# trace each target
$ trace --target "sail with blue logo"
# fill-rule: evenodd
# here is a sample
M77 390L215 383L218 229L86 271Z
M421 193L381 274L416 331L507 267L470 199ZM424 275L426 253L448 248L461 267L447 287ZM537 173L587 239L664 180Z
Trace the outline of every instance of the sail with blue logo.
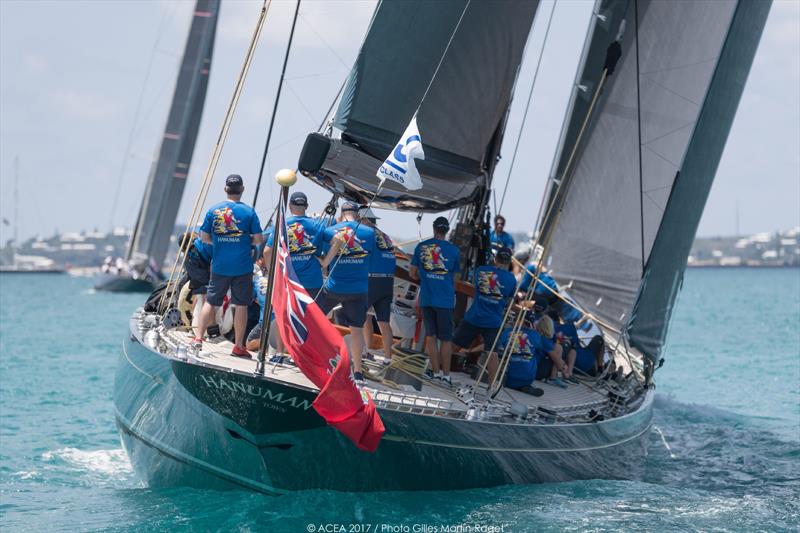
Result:
M368 203L377 192L373 205L391 209L435 212L466 205L481 197L490 185L492 171L497 159L512 93L539 1L386 0L379 3L354 66L350 73L326 137L316 136L325 156L323 162L311 166L299 165L302 173L332 192L362 203ZM416 158L414 167L419 175L419 182L410 187L405 174L390 164L406 169L395 155L398 144L408 141L405 132L414 116L424 143L424 159ZM383 182L376 174L380 168L393 169Z

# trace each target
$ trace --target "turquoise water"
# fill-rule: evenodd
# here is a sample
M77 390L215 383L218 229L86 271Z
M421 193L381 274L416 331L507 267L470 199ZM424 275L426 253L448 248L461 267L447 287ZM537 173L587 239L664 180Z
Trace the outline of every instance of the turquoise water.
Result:
M144 296L92 293L90 280L60 276L1 276L0 281L0 527L5 531L155 531L179 529L189 531L305 531L325 525L328 531L432 533L464 524L463 531L585 531L755 531L797 530L800 510L800 270L741 270L688 271L671 332L665 366L658 372L655 423L663 435L653 431L642 481L587 481L534 486L515 486L447 493L399 493L353 494L311 491L276 498L244 492L219 492L185 489L149 490L135 477L121 448L114 424L111 397L116 359L130 313Z

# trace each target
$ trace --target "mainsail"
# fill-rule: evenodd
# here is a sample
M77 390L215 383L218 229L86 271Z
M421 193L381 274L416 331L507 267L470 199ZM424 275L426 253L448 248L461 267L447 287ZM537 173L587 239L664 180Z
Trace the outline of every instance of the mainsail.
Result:
M327 157L321 169L311 174L311 178L331 190L362 201L370 200L378 185L376 171L394 147L413 115L432 79L433 83L417 114L417 122L424 142L425 160L418 163L424 187L417 191L408 191L398 184L387 182L376 198L375 205L392 208L437 211L470 203L488 182L487 169L502 137L502 131L525 46L539 2L535 0L527 2L449 0L431 1L419 0L395 1L383 0L379 6L342 95L333 124L339 136L331 139ZM442 64L434 78L440 59Z
M205 100L220 4L220 0L197 0L164 134L157 158L151 169L128 253L128 259L135 256L151 258L159 268L164 261L188 174Z
M563 130L561 146L553 165L548 213L540 223L540 242L545 245L545 263L559 283L570 286L570 294L587 310L623 334L632 347L652 358L659 359L686 261L770 7L770 1L729 0L666 2L651 0L602 0L597 3L571 105ZM611 77L607 77L577 148L575 144L595 91L600 83L606 49L618 36L622 54Z

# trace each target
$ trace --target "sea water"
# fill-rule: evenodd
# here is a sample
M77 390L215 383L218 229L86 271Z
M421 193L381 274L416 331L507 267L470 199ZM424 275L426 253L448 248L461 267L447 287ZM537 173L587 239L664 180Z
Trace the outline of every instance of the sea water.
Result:
M643 478L635 481L586 481L451 492L354 494L331 491L309 491L275 497L240 491L220 492L181 488L150 490L135 476L120 444L113 418L112 391L115 366L130 312L143 302L144 295L94 293L89 279L54 275L0 275L0 530L5 531L342 531L358 533L469 531L797 531L800 511L800 270L711 269L689 271L673 319L664 365L656 374L658 391Z

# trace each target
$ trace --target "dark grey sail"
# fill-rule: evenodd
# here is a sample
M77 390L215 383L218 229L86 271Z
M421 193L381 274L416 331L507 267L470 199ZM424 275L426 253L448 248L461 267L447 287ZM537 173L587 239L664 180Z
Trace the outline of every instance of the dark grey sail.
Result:
M525 46L539 2L472 1L464 12L465 0L444 0L433 2L421 0L397 1L384 0L379 6L343 93L333 124L341 136L330 140L330 148L321 169L311 168L310 177L328 189L362 201L369 200L378 186L377 169L397 143L420 102L452 35L452 43L419 111L417 120L425 151L425 161L416 162L423 179L423 189L410 192L387 180L374 205L400 209L441 210L469 203L487 183L487 168L501 138L504 123Z
M552 179L551 209L540 225L546 265L583 307L617 330L623 331L632 346L649 357L660 358L672 309L682 278L689 252L770 7L770 2L738 0L666 2L646 0L605 0L597 3L594 32L590 32L591 45L586 49L577 82L582 88L573 97L572 111L564 126L562 145L554 163ZM569 168L568 163L593 92L601 79L606 49L615 38L625 20L620 41L622 53L613 73L606 81Z
M153 259L158 268L162 266L173 230L189 170L204 105L208 82L220 4L220 0L197 0L165 130L157 158L152 167L130 246L128 258L136 256Z

